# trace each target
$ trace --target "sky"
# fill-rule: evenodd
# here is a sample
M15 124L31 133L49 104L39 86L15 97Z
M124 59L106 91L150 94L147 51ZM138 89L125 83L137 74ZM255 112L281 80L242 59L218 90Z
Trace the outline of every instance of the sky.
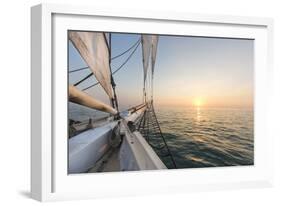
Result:
M254 75L253 54L254 40L199 37L183 36L170 36L160 35L159 37L153 85L154 103L160 106L189 106L222 107L252 107L253 103L253 73ZM136 105L142 102L143 73L141 44L132 57L124 67L113 76L116 83L116 91L121 108L125 108ZM140 34L128 34L112 33L112 56L120 54L132 45L140 38ZM87 65L80 56L69 40L69 69L70 71ZM97 86L88 90L87 93L104 102L109 103L108 97L100 86ZM79 72L69 73L69 83L72 84L86 76L91 71L87 69ZM120 58L113 60L111 64L112 71L119 67L126 59L130 52ZM84 88L96 82L94 75L77 87Z

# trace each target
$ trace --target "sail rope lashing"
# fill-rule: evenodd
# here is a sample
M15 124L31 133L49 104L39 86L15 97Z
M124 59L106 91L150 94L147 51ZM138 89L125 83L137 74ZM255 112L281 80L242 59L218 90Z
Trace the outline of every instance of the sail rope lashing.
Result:
M135 43L126 50L123 52L122 52L119 54L109 59L114 60L124 55L134 48L141 40L140 37ZM70 70L69 73L73 73L79 71L84 70L89 68L89 66L84 66L86 67L77 68L79 69Z
M136 51L140 44L140 41L139 41L135 48L123 63L116 69L112 72L112 75L116 74L117 72L123 68L124 68L124 66L131 58ZM83 91L87 90L93 87L98 85L100 83L98 82L97 82L81 90Z

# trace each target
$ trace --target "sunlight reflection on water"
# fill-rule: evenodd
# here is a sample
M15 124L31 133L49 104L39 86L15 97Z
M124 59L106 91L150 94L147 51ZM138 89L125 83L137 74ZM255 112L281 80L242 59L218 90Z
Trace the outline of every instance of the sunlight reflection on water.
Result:
M197 122L200 122L201 115L200 114L200 107L197 107Z
M210 108L202 107L176 108L162 107L156 109L157 116L163 133L177 162L178 167L182 168L197 167L221 166L240 165L252 165L254 158L253 122L253 110L246 108ZM163 159L164 162L169 165L168 160Z

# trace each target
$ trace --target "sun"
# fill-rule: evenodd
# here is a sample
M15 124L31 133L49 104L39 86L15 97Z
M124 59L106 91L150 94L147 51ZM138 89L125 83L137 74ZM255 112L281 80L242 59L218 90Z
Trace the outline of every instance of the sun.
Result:
M203 99L199 97L195 98L194 98L192 102L193 105L197 107L199 107L203 105L204 103Z

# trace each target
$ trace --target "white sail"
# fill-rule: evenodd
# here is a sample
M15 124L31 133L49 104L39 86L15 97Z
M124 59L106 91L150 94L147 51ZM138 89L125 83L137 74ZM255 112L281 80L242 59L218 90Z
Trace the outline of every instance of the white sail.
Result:
M152 46L151 57L152 63L151 61L152 69L152 76L153 78L155 64L157 51L158 40L158 36L157 35L153 35L152 38Z
M144 81L146 80L149 64L150 58L151 60L151 64L152 76L154 73L154 69L156 58L157 49L158 41L158 35L142 35L142 45L143 61L144 77Z
M147 74L147 69L148 71L150 57L151 49L151 35L142 35L142 46L143 62L144 78L144 82L145 82Z
M98 32L81 32L71 31L69 33L69 37L73 44L92 71L96 78L104 89L110 98L113 98L113 93L112 89L110 73L109 58L109 52L104 33Z

